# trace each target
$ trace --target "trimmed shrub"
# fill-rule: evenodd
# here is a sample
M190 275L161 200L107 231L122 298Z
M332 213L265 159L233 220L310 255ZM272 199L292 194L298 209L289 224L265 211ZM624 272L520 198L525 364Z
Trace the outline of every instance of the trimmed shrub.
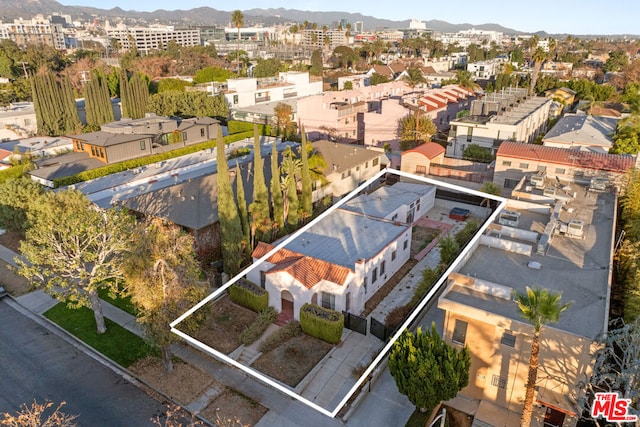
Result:
M232 301L247 308L259 313L268 307L268 292L264 289L245 279L241 279L229 287L229 294Z
M276 310L272 307L269 306L261 311L251 324L246 327L241 333L239 337L240 342L245 345L249 345L259 339L268 327L271 324L275 321L277 314Z
M341 338L344 326L344 318L342 313L313 304L304 304L300 310L300 324L303 332L311 336L315 337L332 344L337 344Z
M227 124L228 128L229 134L233 134L243 132L249 131L253 132L253 128L254 124L249 122L240 121L234 120L229 120Z
M298 336L303 333L299 322L294 320L288 323L283 327L273 334L269 335L261 344L259 348L259 352L265 353L270 351L276 348L281 344L294 337Z

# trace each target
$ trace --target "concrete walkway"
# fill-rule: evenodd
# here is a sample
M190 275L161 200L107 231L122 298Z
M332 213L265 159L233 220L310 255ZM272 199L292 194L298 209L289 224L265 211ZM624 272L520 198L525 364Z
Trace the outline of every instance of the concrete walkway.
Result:
M0 245L0 259L4 261L12 266L16 267L17 266L14 260L16 258L20 256L19 254L4 246Z

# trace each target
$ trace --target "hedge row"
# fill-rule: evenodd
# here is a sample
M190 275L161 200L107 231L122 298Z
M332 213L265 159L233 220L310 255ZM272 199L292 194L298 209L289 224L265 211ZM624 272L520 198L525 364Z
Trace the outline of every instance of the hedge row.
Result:
M233 302L250 309L258 313L267 308L268 304L268 292L264 289L245 279L241 279L229 287L229 294Z
M300 324L303 331L307 334L332 344L337 344L340 340L343 332L344 324L344 319L343 314L337 311L324 308L314 304L304 304L300 310Z
M233 120L229 120L227 123L229 134L233 134L237 133L250 131L253 132L253 123L246 122L242 121Z
M58 187L86 181L115 173L120 172L166 160L194 153L203 150L216 147L216 140L210 140L208 141L166 152L129 160L86 171L73 175L54 179L54 186ZM253 131L224 136L224 143L229 144L253 136Z

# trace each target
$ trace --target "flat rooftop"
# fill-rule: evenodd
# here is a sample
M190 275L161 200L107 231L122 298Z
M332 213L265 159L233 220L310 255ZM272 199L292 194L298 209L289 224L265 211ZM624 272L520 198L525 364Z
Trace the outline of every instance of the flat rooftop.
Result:
M417 184L406 182L398 182L391 186L383 186L369 194L363 194L347 202L343 207L344 209L377 217L384 218L396 210L401 206L410 204L420 197L430 193L435 192L435 187L423 184Z
M562 315L559 323L549 326L592 339L602 332L607 320L608 310L609 277L611 265L611 249L614 223L615 196L607 192L600 193L587 191L582 186L572 185L577 194L561 212L559 220L565 223L573 219L585 221L584 239L574 238L562 235L553 235L546 255L537 255L535 242L532 256L523 255L479 244L469 259L459 270L460 274L502 285L519 292L525 291L526 286L543 288L562 293L562 301L573 303ZM461 284L455 284L442 298L519 321L523 321L515 303ZM521 216L518 229L533 231L542 234L551 216L526 209L520 209L507 205L507 210L519 212ZM527 267L530 261L538 262L542 268L534 269Z

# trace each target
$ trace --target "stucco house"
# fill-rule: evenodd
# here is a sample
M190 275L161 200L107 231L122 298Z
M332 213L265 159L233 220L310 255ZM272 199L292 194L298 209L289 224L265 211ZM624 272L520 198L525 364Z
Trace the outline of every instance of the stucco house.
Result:
M317 304L330 309L358 314L362 313L366 302L410 257L411 227L403 223L375 218L345 209L337 209L285 247L270 257L256 269L247 274L248 279L269 291L269 304L289 319L299 319L299 308L306 303ZM254 262L268 253L274 246L260 241L252 254Z
M423 176L428 175L431 163L436 163L441 164L443 161L445 152L445 148L434 142L427 142L412 149L402 152L401 171Z

